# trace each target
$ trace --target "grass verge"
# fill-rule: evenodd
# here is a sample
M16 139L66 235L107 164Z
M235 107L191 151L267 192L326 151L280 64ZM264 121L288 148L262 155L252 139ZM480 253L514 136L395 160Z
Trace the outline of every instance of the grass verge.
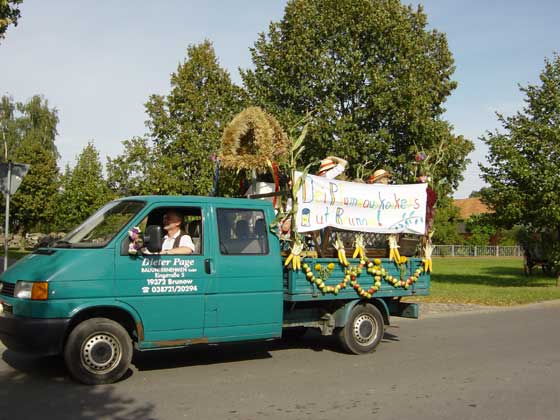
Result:
M556 278L546 276L538 269L534 269L535 273L528 277L523 274L523 258L502 257L443 257L433 259L434 271L431 278L431 287L430 296L414 298L414 301L449 303L464 303L499 306L506 306L531 303L548 300L560 299L560 287L556 287Z

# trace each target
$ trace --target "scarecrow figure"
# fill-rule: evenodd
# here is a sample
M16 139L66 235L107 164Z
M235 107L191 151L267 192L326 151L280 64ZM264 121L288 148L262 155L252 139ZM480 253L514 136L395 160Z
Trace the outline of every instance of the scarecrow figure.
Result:
M389 184L391 176L391 174L387 171L383 169L377 169L373 174L373 175L368 178L367 183L370 184L376 183L385 184Z
M321 161L319 170L316 175L329 179L334 179L340 175L344 172L348 164L346 160L339 158L335 156L329 156L322 160Z

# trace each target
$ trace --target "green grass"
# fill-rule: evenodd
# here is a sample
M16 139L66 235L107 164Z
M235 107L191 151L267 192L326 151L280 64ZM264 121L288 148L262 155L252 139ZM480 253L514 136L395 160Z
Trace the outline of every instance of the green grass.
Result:
M556 278L544 276L540 268L535 268L532 276L526 277L523 272L523 260L519 258L511 258L481 257L475 258L446 257L442 258L435 258L433 262L434 270L432 277L430 296L419 299L424 302L465 303L488 305L505 306L530 303L555 299L560 299L560 287L556 287Z

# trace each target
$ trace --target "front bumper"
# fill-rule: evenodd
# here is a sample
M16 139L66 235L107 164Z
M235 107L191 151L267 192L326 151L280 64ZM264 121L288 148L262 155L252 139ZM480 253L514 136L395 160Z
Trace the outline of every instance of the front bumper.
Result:
M31 318L14 316L9 314L2 314L0 317L0 339L7 348L16 352L28 353L43 356L60 354L62 352L67 329L70 322L70 318L57 318L53 319L41 318Z

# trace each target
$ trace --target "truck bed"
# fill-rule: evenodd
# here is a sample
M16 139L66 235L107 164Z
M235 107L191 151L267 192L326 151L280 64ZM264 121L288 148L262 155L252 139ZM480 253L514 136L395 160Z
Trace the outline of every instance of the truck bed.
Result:
M284 300L292 302L346 299L355 299L359 296L349 283L345 289L341 289L338 294L328 293L323 294L316 285L309 281L302 270L296 272L285 267L284 272ZM417 281L406 289L394 286L383 279L381 283L381 287L372 297L387 298L420 295L429 295L430 274L422 272ZM333 262L335 267L331 275L325 283L328 286L335 286L342 281L345 275L345 269L336 258L307 258L303 261L312 268L316 275L315 265L320 263L323 267ZM380 258L382 267L396 278L402 277L399 268L389 258ZM409 258L406 264L405 280L415 272L417 268L421 266L422 262L421 258ZM373 285L374 279L364 268L362 274L356 279L365 290ZM359 259L349 259L351 266L359 265Z

